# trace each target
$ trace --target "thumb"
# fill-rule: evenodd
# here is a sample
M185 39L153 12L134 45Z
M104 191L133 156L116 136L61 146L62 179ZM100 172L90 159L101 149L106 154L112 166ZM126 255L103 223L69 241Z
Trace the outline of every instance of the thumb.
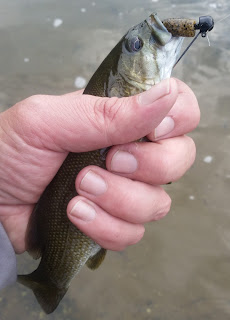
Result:
M29 121L34 130L37 134L45 147L57 151L83 152L114 145L126 143L133 141L145 136L157 127L167 114L174 104L178 95L177 83L175 79L167 79L154 86L149 90L135 96L122 98L109 98L92 96L73 93L61 96L36 96L26 99L30 106L27 110L27 117L24 109L24 121ZM33 111L28 113L28 109Z
M58 144L69 151L86 151L103 147L131 142L136 140L146 135L156 128L168 113L173 106L178 95L177 84L176 79L167 79L154 86L149 90L138 95L126 98L102 98L86 95L77 96L74 94L68 94L69 103L73 105L74 113L70 118L71 122L68 122L69 130L71 127L72 136L68 138L68 146L67 146L65 137L60 135L61 140Z

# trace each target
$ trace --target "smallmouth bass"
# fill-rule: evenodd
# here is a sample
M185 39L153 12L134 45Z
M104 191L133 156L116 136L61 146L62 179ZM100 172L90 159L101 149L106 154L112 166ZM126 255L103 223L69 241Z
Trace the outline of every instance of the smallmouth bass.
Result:
M68 219L66 209L70 200L77 195L75 188L75 180L78 173L85 167L93 164L105 168L105 162L100 150L81 153L69 153L56 175L44 191L31 216L28 229L27 250L35 259L41 258L38 268L29 275L18 275L18 282L32 289L40 305L47 314L54 311L67 291L72 278L76 275L85 264L91 269L96 269L102 262L106 254L105 250L75 227ZM164 79L170 77L172 69L179 55L183 39L178 34L175 38L165 27L156 14L152 14L149 18L129 30L104 60L90 80L83 94L105 97L125 97L137 94L149 89L154 85Z

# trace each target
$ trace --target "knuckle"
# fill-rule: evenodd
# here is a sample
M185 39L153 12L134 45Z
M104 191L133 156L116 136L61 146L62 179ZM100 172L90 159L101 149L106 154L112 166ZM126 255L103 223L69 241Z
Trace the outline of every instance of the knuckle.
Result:
M196 152L196 146L194 141L191 137L187 136L185 136L188 143L188 146L191 152L194 153Z
M20 122L26 126L29 124L33 125L34 124L35 126L39 117L39 113L41 108L44 104L44 95L33 95L20 102L15 105L16 107L17 117Z
M142 225L136 225L135 228L135 232L134 236L130 240L128 244L128 245L132 245L136 244L143 238L145 231L145 227Z
M124 249L128 246L133 245L137 243L142 239L144 235L145 229L143 225L134 225L134 228L131 229L131 232L125 232L122 227L117 226L113 227L110 231L111 232L107 232L100 236L98 243L102 245L104 248L115 251L120 251Z
M193 113L195 113L194 116L194 124L193 129L195 129L198 125L200 121L200 111L199 106L197 106L196 111Z
M159 162L158 163L156 170L157 173L161 182L161 184L168 183L168 177L170 177L170 172L171 174L172 167L170 162L171 156L167 155L169 154L162 153L162 155Z
M184 157L182 158L184 158L186 162L184 168L185 173L190 167L191 167L195 160L196 154L196 147L195 143L191 137L186 136L184 137L185 139L186 147L188 147L184 150L186 150L186 153Z
M161 202L161 206L158 210L157 213L154 214L153 221L155 221L159 220L164 217L168 214L171 208L171 205L172 201L168 194L166 193L165 192L163 198Z
M42 104L43 99L44 95L36 95L29 97L24 100L17 103L12 109L15 114L15 118L16 124L15 129L16 133L22 137L25 141L26 143L30 144L33 139L34 142L36 136L40 131L39 123L40 117L40 112Z
M40 105L41 107L41 104L44 100L44 95L34 95L29 97L24 100L23 101L24 106L25 106L29 109L37 109Z
M110 229L105 231L99 232L100 242L102 242L107 244L107 246L116 245L120 244L122 241L122 235L123 233L121 229L117 224L113 224Z
M102 106L102 114L105 121L110 123L114 121L119 110L121 105L117 102L119 101L118 98L114 98L114 97L106 100L104 104Z
M193 92L191 90L188 98L190 102L189 107L189 112L184 113L183 115L184 119L184 123L186 123L186 132L190 132L194 130L198 125L200 121L200 110L197 99Z
M166 194L166 197L164 205L164 209L165 215L170 211L172 202L171 198Z
M94 111L97 121L99 125L104 127L105 129L106 134L109 141L109 133L111 130L111 125L117 126L116 125L116 124L119 112L122 105L122 101L120 101L124 99L115 98L117 97L111 97L113 98L99 99L97 100L94 106Z
M193 116L194 124L194 128L197 127L198 123L199 125L200 117L200 110L198 102L196 97L194 93L192 91L193 101Z
M193 139L187 136L176 137L177 149L175 149L175 141L172 141L169 146L169 147L164 150L161 155L160 160L157 165L156 170L158 174L158 179L160 182L160 184L165 184L171 181L176 181L181 178L190 167L194 163L196 155L196 147Z

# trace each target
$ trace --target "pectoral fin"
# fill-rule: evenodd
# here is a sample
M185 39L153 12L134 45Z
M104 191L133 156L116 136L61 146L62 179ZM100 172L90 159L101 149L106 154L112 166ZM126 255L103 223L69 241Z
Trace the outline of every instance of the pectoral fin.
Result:
M94 270L98 268L100 266L104 259L106 254L106 249L101 248L99 252L97 253L92 257L87 260L86 264L89 269Z

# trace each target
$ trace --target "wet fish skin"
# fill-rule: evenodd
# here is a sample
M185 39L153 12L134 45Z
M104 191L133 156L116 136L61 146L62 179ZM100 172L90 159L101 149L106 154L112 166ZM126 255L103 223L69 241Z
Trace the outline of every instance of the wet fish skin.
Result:
M91 152L79 153L70 153L51 182L47 187L38 202L31 216L28 230L27 245L27 250L35 259L42 258L38 267L32 274L18 276L18 282L32 289L39 303L45 312L49 314L54 311L67 291L72 278L76 275L85 264L92 269L97 268L104 259L106 251L75 227L69 220L66 213L66 209L69 202L77 194L75 188L75 180L78 173L85 167L93 164L105 168L105 162L99 149ZM152 15L146 20L130 29L105 59L92 77L83 93L104 97L121 97L133 95L148 89L165 78L170 76L172 68L178 56L182 42L182 38L173 38L156 15Z

